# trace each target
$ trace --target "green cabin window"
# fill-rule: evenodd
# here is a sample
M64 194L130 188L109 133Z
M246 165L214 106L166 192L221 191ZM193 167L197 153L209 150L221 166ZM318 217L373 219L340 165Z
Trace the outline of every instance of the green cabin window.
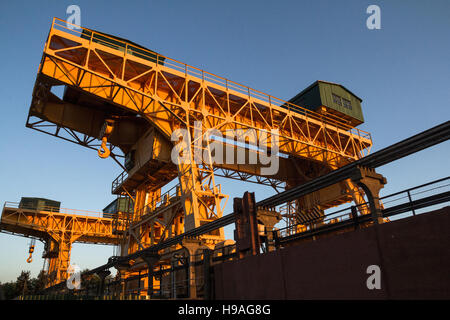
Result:
M341 102L341 97L337 95L333 94L332 93L333 101L333 102L341 106L342 105Z
M348 109L351 110L352 110L352 106L350 101L346 99L343 98L342 101L343 99L343 106Z

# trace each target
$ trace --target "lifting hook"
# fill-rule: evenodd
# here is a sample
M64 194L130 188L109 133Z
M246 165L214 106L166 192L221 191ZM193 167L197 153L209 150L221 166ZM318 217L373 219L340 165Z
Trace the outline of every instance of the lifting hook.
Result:
M31 263L32 261L32 255L34 251L35 243L35 239L32 239L29 247L29 256L26 261L28 262L26 263Z
M98 154L100 158L108 158L111 152L110 151L106 144L107 144L107 140L108 138L111 134L113 130L114 126L114 120L107 119L103 125L100 134L100 139L102 140L102 144L98 150Z
M109 149L106 145L107 141L107 137L103 137L102 139L102 143L99 149L98 150L98 154L100 158L108 158L110 154L110 150Z

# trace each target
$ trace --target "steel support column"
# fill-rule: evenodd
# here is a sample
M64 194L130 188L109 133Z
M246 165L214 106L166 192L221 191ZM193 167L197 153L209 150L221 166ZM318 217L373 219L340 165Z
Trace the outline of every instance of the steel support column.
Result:
M260 246L260 240L258 232L257 212L255 204L255 198L254 193L245 192L243 198L234 198L234 212L236 216L234 236L236 243L236 250L240 259L248 255L254 255L259 254Z
M105 283L105 278L112 273L108 270L103 270L96 273L100 278L100 284L98 292L99 297L104 295Z
M156 264L159 260L159 255L145 254L142 258L146 263L148 267L148 271L147 276L148 277L147 282L147 295L150 297L154 296L153 295L153 283L154 271L153 271Z
M371 169L362 167L358 167L358 170L355 171L351 178L357 185L363 189L367 196L373 221L377 224L383 223L382 208L379 198L379 191L387 182L386 178L380 174L376 173L374 169Z

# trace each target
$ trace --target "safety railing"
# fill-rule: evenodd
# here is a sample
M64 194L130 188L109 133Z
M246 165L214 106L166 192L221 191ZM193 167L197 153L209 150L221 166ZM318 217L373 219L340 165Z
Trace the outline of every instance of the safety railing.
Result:
M60 208L52 206L39 206L34 207L30 206L21 206L19 202L15 202L5 201L3 208L10 208L17 209L30 210L42 212L54 213L70 215L76 215L92 217L99 218L103 218L103 213L99 212L84 210L73 209L65 208Z
M414 215L418 213L414 205L414 201L429 197L431 198L440 194L450 191L450 176L444 178L432 181L431 182L400 191L380 198L384 207L383 211L391 211L388 215L391 218L396 215L403 213ZM366 202L356 206L352 206L324 215L324 216L288 226L274 231L274 237L282 238L301 233L309 232L327 225L331 225L348 220L357 220L362 217L360 208L366 207L370 204ZM445 195L439 199L422 204L422 207L427 207L439 203L450 201ZM388 210L391 208L395 209L398 205L402 205L402 210Z
M134 56L151 62L160 64L189 76L221 86L227 90L231 90L244 95L250 98L256 99L272 107L278 107L302 115L307 118L318 120L322 123L337 127L361 138L371 140L371 135L367 132L349 125L339 120L310 110L246 86L187 64L165 56L123 40L114 37L72 24L68 22L54 17L51 29L59 30L95 43L115 49L123 53L125 59Z
M219 262L223 262L237 258L235 245L231 244L223 247L211 250L206 255L204 251L200 252L189 257L181 256L179 260L173 260L171 264L153 271L152 276L155 280L151 287L149 293L148 281L148 270L145 269L137 274L128 277L124 279L110 279L105 282L102 293L100 282L94 283L88 282L78 290L74 292L76 295L90 299L147 299L142 297L163 299L174 298L188 298L193 285L197 293L197 297L204 297L206 290L212 290L205 284L213 278L213 270L204 267L207 258L211 262L210 266L214 265L214 261ZM189 268L195 268L196 278L190 278Z
M211 257L213 264L216 263L220 263L225 261L229 261L237 259L236 245L235 244L231 244L231 245L224 246L219 248L215 248L212 252Z
M159 209L163 207L171 204L175 201L179 199L181 190L179 185L177 184L165 192L155 197L145 206L139 209L136 209L132 217L131 221L136 221L136 217L139 217L150 214Z
M429 211L430 207L450 201L450 176L430 182L382 197L384 204L390 204L383 209L383 216L388 218L404 213L409 213L413 215L419 214L422 209ZM356 205L351 207L336 211L326 215L320 219L311 220L301 225L297 224L289 227L274 231L275 246L284 240L283 236L301 236L309 231L319 231L324 226L329 226L338 225L343 222L349 222L353 219L356 225L361 218L366 218L370 219L370 215L362 215L358 213ZM123 295L122 290L122 281L128 282L135 281L138 277L139 284L148 274L140 274L140 275L121 280L115 280L111 281L106 284L106 294L109 294L108 299L122 299L126 296L130 297L142 295L143 292L147 292L148 288L139 285L137 288L130 288L125 292L129 295ZM237 259L236 246L233 244L213 250L210 254L212 265L217 261L224 261ZM197 267L204 263L204 255L199 254L194 260L194 266ZM90 287L80 291L83 295L95 294L95 287ZM159 276L169 274L172 268L155 271L153 274ZM58 289L65 288L65 281L52 287L47 289L48 292ZM165 293L160 290L160 286L154 285L152 293L159 294L164 298ZM296 228L300 226L308 228L300 232L288 232L288 228ZM187 268L186 264L173 268L175 271Z
M124 182L128 177L128 175L127 171L124 170L119 176L114 179L112 183L112 187L111 190L113 194Z

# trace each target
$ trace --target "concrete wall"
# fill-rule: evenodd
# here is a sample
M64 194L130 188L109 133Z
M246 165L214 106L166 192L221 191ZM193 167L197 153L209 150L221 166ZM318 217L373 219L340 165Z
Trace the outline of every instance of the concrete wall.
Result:
M241 260L223 263L214 267L216 299L419 299L450 299L450 206L439 210L360 230L300 244L263 255L251 256ZM368 290L366 283L369 274L365 272L369 265L378 265L381 270L381 290Z

